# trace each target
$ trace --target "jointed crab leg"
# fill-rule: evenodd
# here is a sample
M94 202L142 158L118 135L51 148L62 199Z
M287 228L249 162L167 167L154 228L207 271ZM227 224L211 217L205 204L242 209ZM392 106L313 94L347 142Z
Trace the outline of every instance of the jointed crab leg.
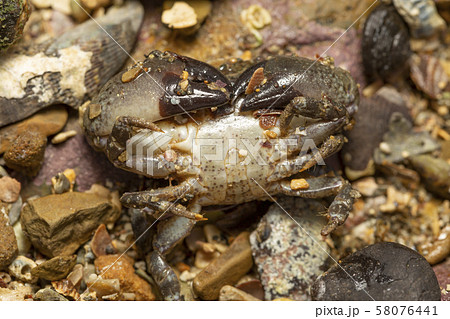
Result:
M319 163L323 162L323 159L328 157L341 149L345 139L343 135L338 135L336 136L331 136L326 139L318 149L312 151L312 153L302 154L295 158L287 160L277 164L276 165L272 174L268 177L267 182L273 182L306 170L310 168Z
M181 300L180 284L176 275L170 265L166 262L164 258L159 252L155 250L147 256L146 261L148 270L152 277L155 281L162 295L164 296L165 300L173 301L177 301Z
M344 106L332 102L329 98L322 94L322 99L318 100L313 98L300 96L293 99L290 102L282 112L279 119L281 134L284 136L294 115L299 115L310 118L317 118L325 120L331 120L345 117L347 111Z
M321 198L335 195L339 192L343 185L343 180L339 177L330 177L322 176L320 177L314 177L305 179L309 186L309 187L302 189L293 190L291 187L291 182L288 180L284 180L277 182L277 186L278 192L286 195L307 198Z
M328 209L328 225L324 226L321 232L322 235L325 236L329 235L336 227L342 225L344 223L353 207L354 200L360 197L360 195L357 191L352 188L349 182L345 181L345 182L338 194L336 196Z

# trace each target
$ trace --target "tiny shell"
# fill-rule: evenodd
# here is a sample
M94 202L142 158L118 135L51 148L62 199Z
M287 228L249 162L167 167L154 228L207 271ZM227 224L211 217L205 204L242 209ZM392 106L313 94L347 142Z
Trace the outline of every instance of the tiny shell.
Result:
M57 281L53 281L52 284L53 288L59 293L64 296L73 298L74 300L78 300L80 299L80 295L77 290L73 285L72 282L67 279L62 279L64 280Z
M38 278L33 276L31 272L32 269L36 267L36 263L32 260L23 256L18 256L12 263L9 267L9 274L14 277L18 280L25 282L32 283L36 282Z
M429 96L434 99L439 99L443 91L447 86L449 82L449 79L442 65L439 60L435 57L430 55L414 55L411 60L411 78L418 88Z

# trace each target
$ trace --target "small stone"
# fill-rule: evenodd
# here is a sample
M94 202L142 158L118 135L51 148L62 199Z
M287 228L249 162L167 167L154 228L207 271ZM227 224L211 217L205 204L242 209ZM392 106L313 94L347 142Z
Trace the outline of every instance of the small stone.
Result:
M450 258L447 258L447 260L437 265L433 266L433 271L434 271L440 286L441 290L441 300L444 301L450 301L450 291L449 287L450 283Z
M11 147L4 153L4 159L7 166L14 170L22 172L27 175L34 176L38 173L43 161L47 140L45 136L38 132L32 131L26 131L11 143Z
M41 301L67 301L69 300L57 292L52 289L48 288L44 288L36 292L35 297L34 295L34 300Z
M67 276L67 279L71 282L74 287L79 287L79 285L80 285L84 275L83 266L80 264L76 264L73 268L72 272Z
M424 257L407 247L397 243L387 242L380 242L360 250L343 259L338 265L334 265L326 272L318 278L311 288L311 293L313 300L326 301L374 300L379 301L399 300L408 301L427 301L440 300L441 296L439 285L433 270Z
M290 185L290 186L292 190L307 189L309 188L309 186L308 182L304 179L292 179Z
M37 132L46 137L54 134L60 131L66 123L68 118L68 111L62 106L51 106L20 122L4 127L0 128L0 154L8 150L16 139L23 134L30 131Z
M47 256L52 257L60 255L71 255L85 242L89 240L93 231L101 224L115 222L120 215L120 211L106 198L93 194L74 192L50 195L35 199L29 200L27 205L24 206L21 217L21 221L24 233L29 237L34 247Z
M221 288L220 293L219 300L222 301L260 301L262 300L256 298L249 294L239 289L229 285L226 285Z
M58 173L56 176L52 177L51 181L52 185L52 193L57 194L61 194L70 190L71 186L71 184L69 180L64 173Z
M193 282L193 288L195 293L204 300L215 300L219 298L220 290L224 285L233 285L245 274L250 270L253 264L248 232L244 232L238 235L227 250L212 262L197 275Z
M64 142L70 138L76 135L77 135L77 131L73 130L69 130L69 131L62 132L54 136L51 141L54 144L58 144Z
M23 232L21 222L17 222L13 227L16 239L18 250L20 255L26 255L30 249L31 247L31 243L30 241Z
M134 293L136 296L136 300L140 301L145 300L155 300L155 296L152 291L151 286L143 279L137 275L136 276L132 261L128 256L112 255L105 255L103 256L99 256L95 261L95 266L98 274L102 276L105 279L118 279L120 283L121 293Z
M279 197L278 202L290 214L292 218L276 204L271 206L258 225L256 230L251 234L250 239L254 259L265 293L265 300L272 300L278 298L285 297L295 300L310 300L309 287L319 275L327 268L329 261L329 248L323 240L320 232L327 222L325 217L319 215L323 208L323 202L291 197Z
M21 185L16 179L6 176L0 178L0 200L7 203L12 203L17 201L18 200L21 187Z
M120 292L120 283L118 279L104 279L100 277L98 277L94 274L89 277L89 280L85 281L89 291L95 292L97 297L101 298L104 296L112 295Z
M23 282L31 283L35 283L36 282L38 278L36 277L31 273L32 269L36 267L36 263L32 260L23 256L19 256L9 265L8 269L10 275Z
M373 196L378 189L378 185L373 177L367 177L359 180L353 183L352 182L352 187L358 191L364 196L369 197Z
M53 281L59 280L65 278L76 264L76 260L77 256L75 254L71 256L58 256L44 262L40 264L36 267L31 270L32 276L41 278L46 280Z
M197 25L197 16L194 9L187 3L183 1L176 1L170 9L163 11L161 19L163 24L166 24L169 28L178 29L188 28Z
M111 238L104 224L101 224L97 229L95 233L91 242L91 247L92 251L96 257L103 256L101 255L113 254L117 253L117 252L112 243Z
M206 267L214 260L221 255L220 254L220 253L216 251L210 252L206 252L203 250L198 250L195 256L195 261L194 263L197 268L201 268L202 269Z
M10 226L7 212L7 206L9 205L0 202L0 269L3 269L9 266L16 257L18 253L18 248L16 239L13 227Z
M439 158L436 158L430 155L419 155L417 156L412 156L409 160L414 169L419 173L423 180L427 189L432 192L446 199L450 199L450 164L444 160Z
M14 226L18 220L19 220L22 206L22 198L19 196L18 200L11 204L8 215L10 224Z

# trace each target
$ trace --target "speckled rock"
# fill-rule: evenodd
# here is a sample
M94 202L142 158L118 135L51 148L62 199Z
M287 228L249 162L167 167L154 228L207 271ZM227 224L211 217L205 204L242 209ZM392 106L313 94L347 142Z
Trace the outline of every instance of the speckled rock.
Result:
M31 274L36 277L37 277L51 281L59 280L65 278L76 264L76 254L71 256L58 256L44 262L40 264L36 267L31 270Z
M36 292L35 297L34 295L34 300L43 301L67 301L69 300L57 292L52 289L48 288L44 288Z
M381 242L367 247L356 252L343 259L339 264L333 266L316 280L311 289L313 300L327 301L336 300L370 300L385 301L392 300L425 301L440 300L441 296L438 282L432 269L423 256L407 247L397 243Z
M1 2L0 13L0 52L6 49L20 38L22 34L23 29L28 19L31 12L31 7L28 0L5 0Z
M128 256L112 255L104 255L98 257L95 261L95 266L98 274L105 279L118 279L120 283L121 294L134 293L136 297L136 300L141 301L146 300L148 301L155 300L155 296L152 291L151 286L143 279L137 275L135 273L132 260Z
M8 205L0 202L0 269L8 267L10 263L14 260L18 253L18 248L16 239L13 227L9 224L9 220L7 210Z
M194 278L193 285L194 292L203 300L215 300L219 298L220 289L225 285L233 285L245 274L250 270L253 264L248 232L244 232L237 236L228 249L205 268Z
M10 148L4 153L4 159L7 166L12 169L23 173L30 176L35 176L38 172L42 164L45 152L45 149L47 142L46 136L37 131L26 131L17 137L11 144Z
M6 176L0 178L0 201L7 202L5 203L10 203L14 202L18 199L21 187L20 183L16 180L10 177Z
M20 284L13 287L11 289L7 288L0 288L0 301L17 301L32 300L33 291L31 286L26 286L22 284Z
M447 260L437 265L433 266L433 271L434 271L440 286L441 292L441 300L444 301L450 301L450 258L447 258Z
M120 212L110 199L94 194L81 193L75 192L69 192L67 193L50 195L35 199L29 200L27 205L22 209L21 221L24 233L29 237L34 247L47 256L52 257L60 255L72 255L79 247L79 246L91 238L92 233L100 224L105 223L114 222L120 216Z
M270 207L268 212L261 220L257 228L250 236L252 251L257 268L265 293L265 299L270 300L285 297L295 300L310 300L309 287L314 281L328 266L328 259L329 247L323 242L320 232L322 228L326 223L326 219L318 214L324 209L321 202L292 197L283 197L278 200L281 206L290 214L292 218L283 210L278 205L274 204Z

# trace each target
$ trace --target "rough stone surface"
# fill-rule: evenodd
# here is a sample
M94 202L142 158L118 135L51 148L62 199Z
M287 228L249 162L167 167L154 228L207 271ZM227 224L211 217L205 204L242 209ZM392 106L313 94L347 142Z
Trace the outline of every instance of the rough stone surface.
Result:
M18 301L31 300L33 294L31 286L18 285L18 286L13 288L13 289L4 288L0 288L0 301Z
M0 200L4 202L10 203L14 202L18 199L21 187L20 183L16 180L10 177L6 176L0 178Z
M34 300L43 301L67 301L69 300L57 292L49 288L45 288L36 292L35 297L34 295Z
M225 285L235 285L239 279L250 270L253 264L248 232L243 232L237 237L235 239L226 251L213 261L194 278L193 285L194 292L203 300L214 300L218 299L221 288Z
M10 263L14 260L18 253L18 248L16 239L13 227L9 224L9 220L7 210L7 205L0 202L0 269L8 267Z
M38 173L43 161L47 141L46 137L39 132L33 131L26 131L11 143L11 147L5 152L4 157L5 162L8 167L29 176L34 176Z
M51 195L27 201L29 202L23 209L21 216L21 221L24 233L29 237L34 247L47 256L52 257L60 255L69 255L74 253L78 249L80 245L89 240L93 232L100 224L114 222L120 216L120 212L115 205L111 203L110 199L94 194L81 193L75 192Z
M106 255L100 256L95 260L95 266L98 274L105 279L118 279L120 283L121 293L134 293L136 296L136 300L140 301L147 300L154 300L155 296L152 291L151 286L143 279L137 275L136 276L132 261L128 256L112 255ZM120 256L120 260L116 261Z
M251 234L250 239L254 259L265 293L265 300L271 300L284 297L296 300L310 300L309 287L322 272L327 269L329 260L329 249L320 234L321 229L327 223L326 218L319 215L324 206L321 202L292 197L283 197L278 200L281 206L287 211L289 215L276 204L272 205L267 213L261 220L256 230Z
M51 281L59 280L65 278L76 264L76 260L77 256L73 255L71 256L58 256L44 262L40 264L36 267L31 270L31 274L36 277L37 277Z
M407 247L396 243L382 242L367 247L356 252L343 259L339 265L335 265L317 279L311 289L313 300L327 301L340 300L369 300L386 301L393 300L416 301L438 301L441 297L439 284L431 267L421 255Z

